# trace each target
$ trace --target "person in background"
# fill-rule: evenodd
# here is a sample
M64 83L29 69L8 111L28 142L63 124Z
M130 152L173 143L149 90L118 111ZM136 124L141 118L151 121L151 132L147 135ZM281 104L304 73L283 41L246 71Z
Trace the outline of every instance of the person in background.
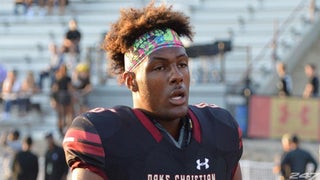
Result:
M242 155L242 134L238 124L228 111L215 105L205 103L194 105L188 104L190 82L189 61L188 55L180 37L186 37L192 39L193 34L188 17L181 12L172 10L172 6L164 4L157 6L153 0L149 5L141 9L130 8L122 10L119 20L114 23L106 37L104 46L113 62L114 71L120 75L120 81L132 92L133 107L123 106L117 106L110 108L96 108L78 116L74 119L64 138L63 145L66 155L66 160L72 171L72 179L83 180L100 180L104 179L113 180L132 179L136 180L147 179L199 179L238 180L242 179L239 161Z
M55 80L52 86L51 95L51 104L53 108L57 111L58 121L58 128L61 136L63 137L66 129L70 124L74 116L73 102L72 97L74 90L72 86L71 78L68 73L68 69L66 65L62 64L59 68L55 74Z
M79 62L80 54L80 44L82 36L82 34L79 29L78 26L76 19L71 19L68 23L68 29L65 35L63 42L63 52L64 52L69 55L66 61L68 64L69 69L73 69L70 67L74 66L72 64Z
M277 85L278 91L278 95L281 96L290 96L292 93L292 81L291 77L287 72L287 68L285 64L286 63L280 62L279 61L276 65L276 67L277 73L280 79L280 80Z
M273 172L274 174L278 174L282 177L286 179L288 179L290 177L290 173L289 175L287 171L281 170L281 163L286 155L291 149L291 137L292 135L288 133L287 133L283 135L281 141L282 148L282 152L281 156L277 157L276 156L275 162L275 166L273 168Z
M26 0L14 0L14 14L17 15L21 15L19 14L25 15L27 12L27 7ZM22 8L22 11L20 11L20 8Z
M25 138L24 137L22 144L22 150L17 153L16 154L13 160L12 168L13 176L13 180L37 180L37 178L39 170L38 156L36 155L31 151L33 143L33 139L29 136Z
M18 74L17 70L9 70L6 77L2 85L2 94L1 94L4 104L3 106L4 110L2 116L2 120L6 120L10 119L11 116L10 115L11 109L13 104L17 104L18 106L19 111L23 110L20 102L19 95L21 88L21 83L17 78L17 74Z
M18 113L23 114L24 114L28 112L32 106L31 99L33 95L39 92L39 89L35 81L33 71L28 71L26 76L24 80L22 82L21 89L19 95L20 102L22 107L21 111Z
M45 180L66 180L68 172L68 167L65 161L65 155L62 147L58 145L56 143L52 133L48 133L45 137L45 138L47 142L47 149L45 155L45 173L44 171L45 176Z
M308 77L308 81L306 85L303 93L303 97L305 98L318 97L319 93L319 79L317 74L316 71L317 70L316 65L309 63L311 64L306 64L304 68L306 76Z
M16 153L22 150L22 144L20 140L20 131L17 129L13 129L8 133L3 133L1 137L1 143L3 146L4 147L3 152L3 158L2 165L3 173L4 180L12 180L12 168L13 159Z
M306 171L307 166L309 163L313 165L313 169L310 173L315 173L317 169L318 165L318 164L312 155L307 151L299 147L299 139L297 135L291 135L290 140L290 151L287 152L283 158L281 162L281 171L283 175L287 175L283 178L287 179L291 177L289 176L294 176L296 180L297 179L307 179L304 177L300 177L303 176L308 171Z
M59 10L59 15L64 15L65 11L65 7L69 4L69 0L58 0Z
M43 88L43 80L48 77L50 77L50 87L51 87L54 81L54 79L55 73L60 66L60 65L64 63L64 54L61 49L59 49L58 45L54 43L50 43L48 47L48 49L50 53L50 61L47 67L42 70L39 75L38 84L39 89L42 90Z
M90 69L88 64L84 63L79 63L77 66L73 75L72 82L74 88L76 93L75 92L74 99L75 99L74 104L76 106L75 108L76 114L79 114L84 112L88 110L88 96L89 94L92 90L92 86L90 80Z

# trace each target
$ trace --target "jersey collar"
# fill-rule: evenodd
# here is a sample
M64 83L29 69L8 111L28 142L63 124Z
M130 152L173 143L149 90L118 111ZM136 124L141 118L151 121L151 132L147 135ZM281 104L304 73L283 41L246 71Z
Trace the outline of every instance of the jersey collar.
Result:
M163 135L153 122L153 121L148 118L142 111L137 109L133 109L134 114L136 115L139 120L143 125L149 132L154 138L157 142L160 142L162 140L163 136ZM192 123L189 123L190 127L190 128L192 131L192 136L199 144L201 141L201 131L199 122L197 118L193 112L192 112L189 107L187 116L188 116Z

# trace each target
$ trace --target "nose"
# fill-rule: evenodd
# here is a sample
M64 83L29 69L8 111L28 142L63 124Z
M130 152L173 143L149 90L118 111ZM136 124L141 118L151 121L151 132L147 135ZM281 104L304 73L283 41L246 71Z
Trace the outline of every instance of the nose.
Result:
M183 74L180 69L176 66L174 66L171 68L170 77L170 81L172 84L177 83L183 82Z

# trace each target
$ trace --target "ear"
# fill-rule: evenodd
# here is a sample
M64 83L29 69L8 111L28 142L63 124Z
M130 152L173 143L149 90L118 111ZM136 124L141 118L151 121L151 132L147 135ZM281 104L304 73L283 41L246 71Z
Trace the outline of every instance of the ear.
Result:
M135 78L135 73L133 72L124 72L123 76L124 82L128 89L129 89L133 92L135 92L139 89L138 88Z

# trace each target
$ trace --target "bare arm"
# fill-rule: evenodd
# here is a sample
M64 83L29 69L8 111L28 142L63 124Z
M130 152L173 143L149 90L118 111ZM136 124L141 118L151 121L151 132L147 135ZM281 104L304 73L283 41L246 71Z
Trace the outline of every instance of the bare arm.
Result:
M233 180L242 180L242 175L240 165L239 163L238 165L234 175Z
M310 97L313 90L313 86L309 83L308 83L305 88L303 93L303 97L306 98Z
M87 169L79 168L77 168L72 171L72 179L75 180L89 180L87 179L94 180L102 180L104 179L100 176L92 172Z

